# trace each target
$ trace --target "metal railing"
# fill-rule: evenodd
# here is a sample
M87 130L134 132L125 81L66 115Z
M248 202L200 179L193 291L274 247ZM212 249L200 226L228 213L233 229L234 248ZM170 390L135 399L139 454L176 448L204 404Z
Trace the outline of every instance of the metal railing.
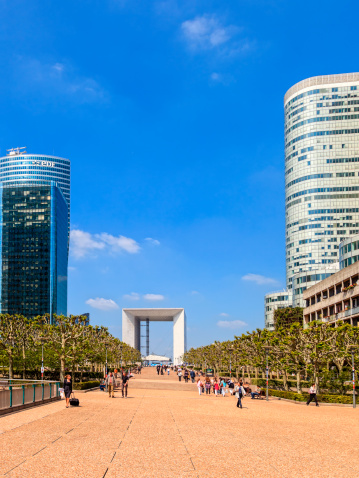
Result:
M0 410L8 409L20 406L52 399L60 396L59 387L60 389L60 382L52 381L26 380L10 379L12 380L4 379L0 379Z

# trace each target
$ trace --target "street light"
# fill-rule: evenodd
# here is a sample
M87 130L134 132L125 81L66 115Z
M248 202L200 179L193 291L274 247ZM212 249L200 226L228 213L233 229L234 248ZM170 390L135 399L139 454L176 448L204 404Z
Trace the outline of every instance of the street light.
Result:
M41 379L43 382L44 370L44 343L46 342L46 338L44 337L40 337L39 340L42 346L42 353L41 370Z
M229 347L230 361L230 377L231 379L232 367L231 361L233 350L233 348L235 347L231 346Z
M269 373L268 366L268 355L271 348L270 346L264 346L264 347L266 354L266 399L268 402L268 377Z
M359 347L356 345L352 345L348 347L351 351L352 359L352 376L353 394L353 408L356 408L356 401L355 384L355 369L354 358L354 354L355 350Z

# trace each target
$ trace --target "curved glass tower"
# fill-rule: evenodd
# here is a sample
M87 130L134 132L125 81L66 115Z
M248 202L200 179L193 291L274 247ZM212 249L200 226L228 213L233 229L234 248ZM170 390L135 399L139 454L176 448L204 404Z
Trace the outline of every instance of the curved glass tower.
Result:
M301 306L301 295L306 286L299 276L310 271L329 269L331 264L339 260L339 244L344 238L359 233L359 73L352 73L309 78L298 83L288 90L284 98L285 118L285 198L286 220L286 264L287 286L289 290L298 291L298 297L293 296L293 303ZM295 274L301 282L300 287L294 287L293 278ZM327 270L328 275L334 272Z
M47 314L52 318L53 314L67 314L67 280L69 237L70 197L70 160L52 156L28 154L19 149L9 150L8 155L0 158L0 312L7 314L22 314L28 317Z

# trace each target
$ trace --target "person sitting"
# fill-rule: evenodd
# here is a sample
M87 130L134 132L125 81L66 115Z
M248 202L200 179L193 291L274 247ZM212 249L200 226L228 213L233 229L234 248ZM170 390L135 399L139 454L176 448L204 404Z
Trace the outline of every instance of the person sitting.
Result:
M105 391L105 381L103 378L100 382L100 385L99 386L101 391Z
M253 392L251 392L251 399L253 399L260 396L261 390L261 388L257 386L257 390Z

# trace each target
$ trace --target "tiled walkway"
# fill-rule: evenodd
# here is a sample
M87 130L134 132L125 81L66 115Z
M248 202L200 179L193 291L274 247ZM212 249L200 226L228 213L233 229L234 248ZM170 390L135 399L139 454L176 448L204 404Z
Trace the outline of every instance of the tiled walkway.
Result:
M245 399L243 410L235 408L236 400L229 397L199 396L194 384L191 391L161 390L136 388L145 379L157 380L152 369L133 379L128 400L116 397L110 400L105 393L97 391L79 395L81 407L65 409L64 402L57 402L0 418L0 474L9 477L33 478L40 477L110 478L121 477L149 478L214 477L299 477L352 478L359 476L358 429L359 409L297 405L275 400L269 402ZM167 381L170 389L173 377L157 377L162 386Z

